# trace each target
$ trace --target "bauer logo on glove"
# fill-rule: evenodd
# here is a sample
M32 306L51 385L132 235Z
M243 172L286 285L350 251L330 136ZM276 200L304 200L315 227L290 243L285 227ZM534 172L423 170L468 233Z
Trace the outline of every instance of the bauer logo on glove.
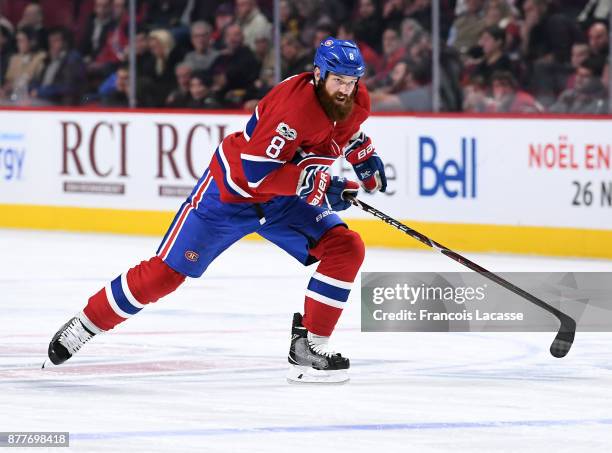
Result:
M363 132L359 132L350 140L344 151L344 155L346 159L352 166L364 189L369 193L373 193L379 190L385 193L387 185L387 179L385 173L384 165L382 161L375 151L370 138L366 136Z
M301 192L301 197L305 199L307 203L316 206L326 206L335 211L341 211L349 208L352 204L344 198L348 196L354 196L358 193L359 185L357 182L348 180L342 177L332 176L328 173L323 171L318 171L311 176L315 179L313 185L309 181L305 181L304 185L314 187L310 192Z
M309 197L308 202L312 205L321 206L324 201L325 193L329 185L330 181L330 175L325 172L317 172L315 182L316 185L311 197Z

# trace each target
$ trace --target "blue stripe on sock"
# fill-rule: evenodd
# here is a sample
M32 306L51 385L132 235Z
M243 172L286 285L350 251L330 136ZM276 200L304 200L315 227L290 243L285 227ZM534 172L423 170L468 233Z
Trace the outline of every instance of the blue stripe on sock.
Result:
M350 290L341 288L328 284L317 279L313 277L310 281L308 285L308 289L312 291L332 299L342 302L346 302L350 293Z
M118 306L126 313L133 315L139 312L141 309L131 304L125 295L121 285L121 275L111 282L111 289L115 300Z

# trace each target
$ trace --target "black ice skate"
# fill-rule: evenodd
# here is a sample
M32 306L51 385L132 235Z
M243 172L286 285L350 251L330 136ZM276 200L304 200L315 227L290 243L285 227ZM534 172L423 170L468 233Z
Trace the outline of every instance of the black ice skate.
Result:
M59 329L59 330L53 337L49 345L48 352L49 359L43 363L42 368L48 368L54 365L60 365L70 358L88 341L96 334L85 327L77 315L75 316Z
M330 350L327 342L329 337L323 337L312 334L302 324L302 317L301 313L295 313L293 319L291 341L288 359L290 366L287 378L290 383L298 382L319 383L344 383L350 379L347 372L350 365L349 359L341 356L341 354Z

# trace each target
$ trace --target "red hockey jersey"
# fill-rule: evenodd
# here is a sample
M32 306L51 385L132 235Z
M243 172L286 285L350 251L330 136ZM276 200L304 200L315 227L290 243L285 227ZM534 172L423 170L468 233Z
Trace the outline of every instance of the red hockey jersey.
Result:
M315 92L312 73L302 73L285 80L270 91L259 103L243 132L236 132L225 137L217 149L211 161L210 168L224 202L265 202L276 196L297 195L299 183L304 179L305 162L330 164L339 156L349 140L359 129L370 113L370 100L365 86L359 84L352 113L342 122L331 121L323 109Z

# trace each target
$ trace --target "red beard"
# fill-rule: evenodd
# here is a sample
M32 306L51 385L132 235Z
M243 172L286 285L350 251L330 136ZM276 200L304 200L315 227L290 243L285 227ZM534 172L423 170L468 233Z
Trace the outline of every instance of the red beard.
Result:
M334 95L330 95L324 87L324 81L320 79L318 83L315 86L315 91L322 106L328 117L333 121L341 121L346 119L352 111L354 103L355 96L357 89L357 85L349 96L344 96L342 103L338 98L339 94Z

